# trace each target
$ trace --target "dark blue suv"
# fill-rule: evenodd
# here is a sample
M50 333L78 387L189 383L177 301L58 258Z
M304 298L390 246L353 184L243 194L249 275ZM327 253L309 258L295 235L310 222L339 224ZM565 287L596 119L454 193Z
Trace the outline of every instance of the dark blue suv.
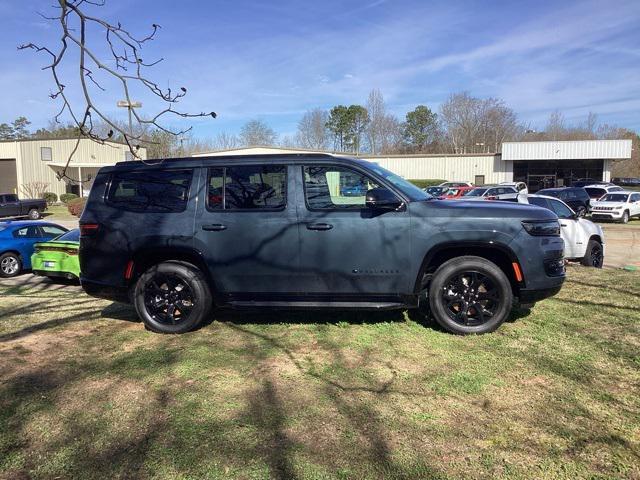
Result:
M123 163L99 170L81 219L80 258L83 290L93 296L132 302L147 327L157 332L182 333L197 327L210 313L213 306L249 307L395 309L427 307L423 310L449 331L460 334L493 332L507 317L514 301L528 305L558 292L564 280L563 244L556 215L547 209L519 204L436 200L402 178L370 162L324 154L206 157ZM355 196L341 188L346 183L367 186L363 196Z

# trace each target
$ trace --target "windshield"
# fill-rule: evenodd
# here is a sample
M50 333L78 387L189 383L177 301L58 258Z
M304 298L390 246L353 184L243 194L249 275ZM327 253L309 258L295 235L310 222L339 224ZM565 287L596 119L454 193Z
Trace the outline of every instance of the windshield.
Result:
M56 239L53 240L58 241L79 242L79 236L80 232L79 229L73 229L55 238Z
M419 201L431 199L434 197L405 179L387 170L372 162L362 162L362 164L391 183L401 191L413 201Z
M606 195L599 201L612 202L627 202L628 196L628 194L615 193L611 193Z
M486 188L476 188L465 193L464 196L473 197L479 197L483 195L487 190Z

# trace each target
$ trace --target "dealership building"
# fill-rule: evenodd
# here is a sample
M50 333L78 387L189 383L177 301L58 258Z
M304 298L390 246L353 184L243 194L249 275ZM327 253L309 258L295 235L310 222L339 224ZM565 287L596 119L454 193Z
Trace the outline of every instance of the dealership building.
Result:
M504 142L500 153L465 154L359 155L363 159L373 162L408 179L437 179L469 181L478 185L503 182L522 181L527 182L532 192L544 187L569 185L578 178L589 178L609 181L614 162L631 158L632 140L588 140L581 141L523 142ZM0 193L15 193L24 194L25 187L38 181L46 184L46 190L59 194L70 192L83 196L87 193L99 168L133 158L126 145L114 142L97 143L89 139L81 139L67 170L68 179L60 180L57 175L64 169L70 154L76 145L77 139L68 139L0 141ZM273 147L250 147L198 153L193 156L224 156L293 153L331 153L308 150ZM146 160L146 149L140 148L140 157Z
M526 182L532 191L553 186L567 186L579 178L588 178L606 181L610 181L613 162L631 158L632 140L587 140L583 141L518 142L504 142L500 153L472 154L431 154L373 155L361 154L360 158L376 163L383 167L408 179L441 179L473 182L477 185L505 182L520 181ZM278 148L280 147L251 147L198 153L193 156L215 156L288 153L321 153L313 150Z
M66 172L67 179L60 180L57 175L63 171L70 155L78 141L76 137L68 139L60 139L40 140L24 139L13 141L0 141L0 193L17 193L22 196L25 191L34 190L27 188L39 182L46 184L45 191L52 192L57 194L72 193L82 196L87 194L99 168L119 162L132 159L132 155L127 145L115 142L105 142L101 144L86 138L81 139ZM146 160L146 149L140 148L139 155Z

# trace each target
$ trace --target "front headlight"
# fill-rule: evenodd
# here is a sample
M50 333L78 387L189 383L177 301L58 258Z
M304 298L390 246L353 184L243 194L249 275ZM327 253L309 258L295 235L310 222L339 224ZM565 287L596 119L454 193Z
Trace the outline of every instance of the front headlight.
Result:
M560 223L556 220L550 220L548 221L523 221L522 224L526 231L530 234L536 236L560 236Z

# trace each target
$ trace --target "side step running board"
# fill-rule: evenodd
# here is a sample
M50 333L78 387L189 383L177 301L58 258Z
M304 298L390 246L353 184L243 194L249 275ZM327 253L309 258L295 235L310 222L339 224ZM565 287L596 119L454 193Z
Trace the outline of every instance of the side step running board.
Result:
M358 302L336 301L319 302L315 301L231 301L227 304L234 308L255 308L264 307L271 308L294 309L299 308L303 309L316 308L321 309L325 308L338 309L357 309L380 310L384 310L403 309L408 307L405 304L397 302Z

